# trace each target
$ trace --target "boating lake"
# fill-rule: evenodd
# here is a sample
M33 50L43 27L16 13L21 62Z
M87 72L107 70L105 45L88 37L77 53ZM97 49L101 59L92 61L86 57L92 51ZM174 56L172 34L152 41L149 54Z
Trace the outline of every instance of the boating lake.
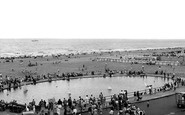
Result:
M112 95L113 94L117 94L122 90L126 90L130 92L147 89L145 85L153 85L153 87L159 87L164 85L164 83L172 82L171 78L170 80L159 77L128 77L122 76L124 77L109 77L103 78L101 77L91 78L73 79L69 81L64 80L52 81L51 83L47 82L41 83L35 85L31 85L23 86L22 87L15 90L12 89L11 91L4 90L3 92L0 92L0 98L8 102L12 101L13 100L17 100L17 102L22 104L30 102L35 98L36 104L42 99L46 100L47 103L48 99L52 98L54 97L58 102L58 99L68 98L70 91L72 99L78 99L79 96L85 97L87 95L91 96L89 95L93 94L93 96L98 97L99 93L102 92L104 96ZM24 93L25 86L28 90L28 93ZM107 90L110 86L112 90Z

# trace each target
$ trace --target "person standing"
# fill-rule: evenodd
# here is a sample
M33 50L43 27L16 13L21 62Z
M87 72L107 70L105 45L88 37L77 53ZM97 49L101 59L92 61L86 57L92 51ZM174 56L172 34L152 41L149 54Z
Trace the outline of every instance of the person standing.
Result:
M138 90L136 94L137 98L137 102L138 101L141 99L139 91Z
M151 96L152 92L152 86L149 86L149 93Z
M149 108L149 99L147 102L147 108Z

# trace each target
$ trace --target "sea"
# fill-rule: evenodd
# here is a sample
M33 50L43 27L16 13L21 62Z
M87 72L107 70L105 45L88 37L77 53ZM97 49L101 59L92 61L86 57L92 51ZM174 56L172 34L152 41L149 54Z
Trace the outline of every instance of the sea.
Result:
M168 39L170 40L164 39L163 40L157 39L0 39L0 57L8 57L17 56L30 55L30 56L45 55L59 54L82 53L100 52L107 51L120 51L137 50L152 49L169 48L180 47L184 47L185 45L185 40L181 39Z

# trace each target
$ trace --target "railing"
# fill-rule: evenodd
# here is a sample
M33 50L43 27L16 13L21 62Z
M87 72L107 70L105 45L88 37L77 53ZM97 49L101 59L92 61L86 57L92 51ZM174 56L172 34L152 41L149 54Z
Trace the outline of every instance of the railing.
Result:
M110 106L111 96L112 96L114 95L110 95L108 96L103 96L107 99L106 100L102 105L103 105L103 108L108 108L112 106L111 104ZM159 92L165 91L163 87L163 86L159 87L152 88L151 95L154 94L158 93ZM142 96L146 95L150 95L149 90L150 89L146 89L142 90L139 90L139 92ZM130 99L134 97L134 92L128 92L127 97ZM80 112L86 112L89 110L86 109L84 109ZM133 103L132 101L131 103Z
M145 95L146 95L150 93L149 90L150 89L146 89L142 90L138 90L141 96L142 94L142 96ZM151 93L154 94L161 91L160 89L163 89L163 86L160 87L152 88L151 91L152 89ZM134 97L134 92L137 92L135 91L133 92L129 92L127 93L127 97L130 98ZM105 100L108 101L112 98L110 97L114 95L110 95L108 96L103 96L107 99Z

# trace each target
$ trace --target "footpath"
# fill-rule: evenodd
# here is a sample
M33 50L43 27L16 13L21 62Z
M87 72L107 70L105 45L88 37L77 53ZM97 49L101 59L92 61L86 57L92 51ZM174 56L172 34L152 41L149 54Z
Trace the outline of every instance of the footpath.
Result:
M135 101L134 98L135 97L129 98L129 102L132 103L138 103L145 102L149 100L153 100L164 97L173 95L178 92L185 92L185 86L181 86L175 90L161 91L156 93L150 94L152 95L148 94L142 96L142 100L138 101Z

